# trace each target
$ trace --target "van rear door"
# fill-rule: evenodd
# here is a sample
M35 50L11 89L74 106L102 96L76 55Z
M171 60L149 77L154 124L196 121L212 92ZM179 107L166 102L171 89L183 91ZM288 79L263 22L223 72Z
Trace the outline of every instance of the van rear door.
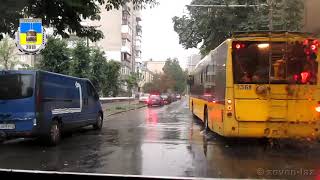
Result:
M92 84L88 81L86 83L86 87L88 94L88 108L87 106L88 114L88 119L91 121L95 121L97 119L98 111L97 105L99 100L99 96L97 95L95 90Z
M35 113L35 72L27 72L23 73L18 71L4 71L0 73L0 130L9 130L24 131L28 131L32 130L35 119L36 118Z

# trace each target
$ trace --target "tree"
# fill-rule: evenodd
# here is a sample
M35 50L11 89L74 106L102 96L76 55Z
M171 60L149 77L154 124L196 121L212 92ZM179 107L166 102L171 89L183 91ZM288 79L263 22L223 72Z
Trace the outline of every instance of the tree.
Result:
M70 50L68 49L67 44L65 40L58 39L51 37L50 37L47 42L46 48L41 51L42 58L41 59L36 66L39 70L40 69L52 72L64 74L68 75L70 74L71 60L70 58L71 54Z
M185 73L180 66L178 61L175 57L174 59L168 58L163 69L164 73L162 74L155 74L151 83L146 83L143 87L144 92L148 92L148 93L153 92L168 93L166 92L172 91L176 92L181 93L185 90L186 86L186 77L187 77Z
M28 17L42 18L44 25L56 28L55 29L55 33L60 35L65 38L69 36L70 33L74 33L80 37L88 37L91 41L96 41L103 37L102 31L98 30L94 27L86 27L80 24L84 20L82 19L99 20L100 18L99 14L101 7L109 10L115 8L117 9L129 2L133 2L136 8L143 8L147 5L153 6L157 4L156 0L5 0L1 2L0 11L0 39L2 39L1 33L6 33L13 35L18 28L19 18Z
M155 83L151 82L147 82L149 83L145 83L142 88L143 90L143 92L147 93L156 92L154 91L158 91L160 90L156 87Z
M107 80L107 78L105 72L105 67L107 63L107 60L104 55L104 52L99 49L93 49L91 55L91 59L90 76L89 80L90 79L97 90L98 92L102 91L102 89Z
M72 49L68 49L67 44L64 40L57 39L53 38L49 38L46 48L41 52L42 58L40 62L38 63L37 68L40 69L63 74L70 75L78 77L90 79L93 84L99 93L105 96L110 96L108 95L116 96L119 92L119 87L120 67L120 63L112 61L108 62L104 54L104 52L97 48L92 49L86 46L84 42L80 41L77 43L76 47Z
M105 96L115 96L119 93L119 89L120 83L119 84L120 74L120 70L121 66L119 62L111 61L107 62L104 52L99 49L92 49L91 56L90 68L89 75L89 79L90 79L97 90L97 91L101 93Z
M267 3L267 0L262 0L258 1L254 0L193 0L190 4L217 5L240 4L245 4L260 5L255 8L250 7L246 8L216 7L209 8L205 7L188 7L189 15L184 15L181 17L173 17L174 29L179 34L179 41L186 49L191 48L195 48L201 43L201 53L204 55L209 52L230 36L233 32L238 31L269 30L269 10L271 5L261 5ZM273 0L274 4L272 4L274 11L272 18L274 23L274 30L280 30L297 31L301 29L303 5L303 0Z
M15 45L12 40L8 37L5 37L0 43L0 62L5 70L13 69L15 65L19 64L19 61L14 57L16 57L15 50L16 49Z
M111 60L103 66L104 68L105 75L106 79L105 83L102 88L103 94L106 96L112 96L114 97L118 95L120 88L120 82L119 84L120 74L121 65L119 62L113 61Z
M180 66L179 63L178 59L175 58L173 59L168 58L166 62L164 68L163 66L164 75L162 76L163 80L162 82L167 82L167 89L171 89L176 92L182 93L185 90L186 86L186 77L185 73Z
M129 93L131 93L134 88L138 87L138 84L140 80L140 75L137 73L132 72L131 74L124 79L124 81L128 88Z
M78 41L80 42L77 42L76 46L72 51L72 65L71 74L74 76L82 78L90 78L90 64L92 59L90 55L91 51L92 50L88 47L86 45L83 41Z

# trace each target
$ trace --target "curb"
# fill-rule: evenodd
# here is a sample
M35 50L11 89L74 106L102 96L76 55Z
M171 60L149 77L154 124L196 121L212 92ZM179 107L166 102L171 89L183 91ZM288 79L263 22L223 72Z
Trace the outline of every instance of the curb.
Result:
M127 112L140 109L146 107L146 105L142 106L137 108L125 110L113 113L106 116L107 117L108 117L119 114L126 112Z

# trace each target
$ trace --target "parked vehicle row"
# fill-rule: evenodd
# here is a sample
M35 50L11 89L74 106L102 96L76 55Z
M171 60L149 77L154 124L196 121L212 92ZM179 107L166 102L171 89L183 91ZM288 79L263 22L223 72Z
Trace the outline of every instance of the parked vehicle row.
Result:
M165 93L163 94L153 94L149 95L149 96L145 102L148 106L148 107L155 106L161 106L171 104L171 103L181 99L181 95L179 94L175 94ZM142 101L144 100L143 98Z

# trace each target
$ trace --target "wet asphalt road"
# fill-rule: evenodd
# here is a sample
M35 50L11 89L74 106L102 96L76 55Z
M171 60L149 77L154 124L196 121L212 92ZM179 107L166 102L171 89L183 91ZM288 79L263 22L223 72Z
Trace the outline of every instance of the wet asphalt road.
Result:
M260 139L224 139L213 133L202 131L203 127L199 120L193 118L188 109L187 99L185 99L164 107L143 108L138 110L112 116L105 119L103 131L99 132L93 131L89 128L85 128L64 139L58 147L43 147L33 140L13 140L0 145L0 168L12 169L41 170L113 174L164 176L193 177L232 178L265 178L316 179L316 174L320 174L320 144L316 142L294 141L282 141L272 145Z

